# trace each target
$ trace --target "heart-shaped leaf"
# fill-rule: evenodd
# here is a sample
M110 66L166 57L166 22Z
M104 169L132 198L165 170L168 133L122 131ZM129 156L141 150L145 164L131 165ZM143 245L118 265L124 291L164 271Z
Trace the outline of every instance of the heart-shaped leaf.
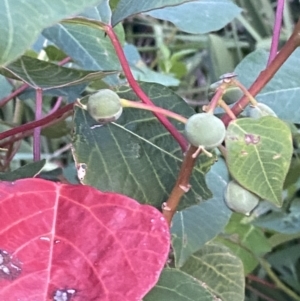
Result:
M111 193L103 193L91 187L79 185L68 185L37 179L29 179L12 182L1 182L0 190L0 300L10 301L55 300L116 300L139 301L155 284L167 258L170 242L168 225L160 212L151 206L141 205L134 200L122 195Z
M293 150L291 131L287 124L275 117L269 116L258 119L244 118L233 121L228 126L226 139L227 157L227 162L230 173L242 186L256 194L263 199L267 200L278 206L282 206L282 188L288 171Z

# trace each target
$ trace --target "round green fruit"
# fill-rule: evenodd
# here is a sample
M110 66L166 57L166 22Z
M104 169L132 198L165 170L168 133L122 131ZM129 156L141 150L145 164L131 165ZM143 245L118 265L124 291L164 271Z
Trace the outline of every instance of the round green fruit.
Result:
M234 103L238 101L244 94L243 93L239 87L229 87L226 91L222 98L225 102L225 103L229 105Z
M216 147L222 143L225 137L226 133L226 129L223 123L220 119L213 115L209 113L199 113L190 117L187 121L185 128L185 134L187 139L189 143L197 147L201 146L207 149L212 149Z
M228 207L235 212L241 213L246 215L249 216L252 210L258 205L259 201L259 197L247 190L241 186L235 181L234 180L229 182L226 188L225 195L225 202Z
M117 120L121 116L123 109L121 105L119 96L111 90L107 89L102 89L96 93L91 95L88 100L87 105L87 110L93 119L101 123L111 122Z
M272 116L277 117L276 113L268 106L262 103L256 103L258 104L254 107L251 107L250 105L249 112L249 117L257 119L266 116Z

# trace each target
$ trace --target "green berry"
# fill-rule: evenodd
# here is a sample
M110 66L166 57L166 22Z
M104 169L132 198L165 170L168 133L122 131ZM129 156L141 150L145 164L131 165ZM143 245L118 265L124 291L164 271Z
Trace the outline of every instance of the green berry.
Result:
M225 202L228 207L232 210L236 212L244 214L248 216L249 216L252 210L258 205L259 201L259 197L247 190L241 186L235 181L234 180L229 182L226 188L225 195Z
M234 103L240 99L244 94L243 93L239 87L229 87L226 91L222 98L225 102L225 103L229 105Z
M91 95L88 100L87 105L87 110L93 119L101 123L111 122L117 120L121 115L123 110L121 105L119 96L111 90L107 89L102 89L96 93Z
M207 149L212 149L216 147L222 143L225 137L226 133L226 129L223 123L220 119L213 115L209 113L199 113L190 117L187 121L185 128L185 134L188 141L193 145L197 147L201 146Z
M251 107L250 105L249 112L249 117L257 119L266 116L272 116L277 117L276 113L268 106L262 103L256 103L258 104L254 107Z

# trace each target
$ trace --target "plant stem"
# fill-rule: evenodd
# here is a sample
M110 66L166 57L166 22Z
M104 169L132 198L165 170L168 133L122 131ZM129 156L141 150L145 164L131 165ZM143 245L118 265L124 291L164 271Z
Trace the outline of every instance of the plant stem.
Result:
M191 175L195 164L197 160L197 156L195 157L193 156L198 149L197 147L191 145L187 151L185 156L181 165L180 171L175 185L167 201L163 204L162 209L163 214L167 221L170 227L173 217L179 204L181 197L190 189L189 180Z
M34 129L33 138L33 153L34 161L39 161L41 152L40 145L41 127L37 127ZM41 119L42 115L42 100L43 92L41 88L37 88L39 89L36 89L36 101L35 116L35 120L37 120Z
M283 15L284 5L285 0L278 0L277 3L276 14L273 32L270 53L267 66L268 65L269 65L276 55L278 50L278 47L280 36L281 27Z
M248 91L254 97L260 92L271 79L278 70L288 58L300 44L300 19L295 27L292 35L280 51L271 62L264 71L261 72L255 82L251 86ZM249 98L245 95L233 106L232 110L235 116L237 116L245 109L249 102ZM226 113L222 118L225 125L229 125L227 124L232 120Z
M0 108L4 106L4 105L12 99L20 94L28 88L31 87L26 83L22 85L17 89L4 98L0 100ZM70 57L66 57L66 58L59 62L58 65L61 66L65 64L71 60L71 58Z
M126 58L122 47L117 36L116 35L111 25L107 25L103 28L110 39L113 45L120 62L121 66L131 88L142 101L144 103L150 105L154 105L152 101L148 97L145 93L140 87L137 82L134 78L131 71L130 67ZM166 117L160 114L154 113L154 114L161 123L170 133L179 144L183 152L186 151L188 145L186 140L183 136L172 124Z
M59 118L73 109L74 103L70 103L64 107L54 112L53 114L45 116L45 117L35 121L31 122L25 124L12 129L8 130L4 132L0 133L0 140L4 139L13 135L14 135L28 131L35 129L33 128L44 126L53 122L57 118Z
M122 107L134 108L146 110L158 113L174 119L185 124L187 122L187 118L184 117L178 114L163 108L152 105L149 105L142 103L134 101L130 101L126 99L120 99L120 100Z
M292 290L283 283L273 271L271 268L270 264L264 259L260 258L260 263L267 273L269 277L273 280L277 287L278 288L280 289L293 299L299 301L300 301L300 296L298 295Z
M13 92L9 94L9 95L4 98L0 100L0 107L3 107L8 102L12 99L20 94L30 86L28 84L24 84L21 86Z

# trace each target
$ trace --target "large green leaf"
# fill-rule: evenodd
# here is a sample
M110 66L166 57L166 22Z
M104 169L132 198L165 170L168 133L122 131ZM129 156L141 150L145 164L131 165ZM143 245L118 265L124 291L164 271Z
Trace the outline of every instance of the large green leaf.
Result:
M158 282L154 288L143 298L143 301L170 301L168 300L177 301L211 301L215 300L212 295L205 287L201 285L198 280L183 272L181 270L165 268L161 274Z
M270 107L275 111L279 118L295 123L300 123L300 68L297 67L300 65L300 49L297 49L281 67L266 87L260 92L256 98L260 102L264 103ZM261 71L265 69L269 53L261 49L260 49L250 54L239 64L235 70L239 80L248 88L255 80Z
M55 44L69 56L73 58L81 67L87 70L121 70L119 62L114 49L109 39L104 32L91 26L76 24L62 23L46 29L42 32L44 36Z
M238 119L230 123L227 130L226 142L228 167L231 174L239 183L247 189L253 192L262 198L267 200L278 206L282 206L282 190L284 181L289 168L291 158L293 150L291 132L289 126L278 118L270 116L266 116L259 119L246 118Z
M60 20L79 13L88 7L95 5L103 1L100 0L75 0L71 1L65 0L53 0L49 1L43 0L38 1L32 0L5 0L0 2L0 28L1 32L0 39L0 66L4 65L14 60L25 52L34 42L37 38L40 32L45 28L60 21Z
M249 274L259 263L256 256L261 256L271 251L271 246L267 239L262 230L250 224L245 224L241 222L242 216L239 214L233 214L231 219L225 229L225 234L220 236L218 239L224 244L231 249L231 251L241 259L243 263L245 275Z
M144 0L120 0L114 12L113 13L112 19L112 23L114 26L119 22L128 17L132 15L148 11L167 6L172 6L181 4L190 1L197 1L195 0L158 0L154 1Z
M192 255L181 269L183 271L201 281L208 289L211 293L218 297L223 301L244 301L244 276L243 265L239 258L232 254L229 249L221 244L213 243L208 243L200 250Z
M148 12L149 15L156 18L172 22L178 28L183 31L194 34L202 34L218 30L222 28L240 14L242 10L230 0L216 0L204 1L200 0L185 3L174 7L168 7Z
M218 159L220 160L214 164L209 172L207 173L206 178L209 189L213 192L213 197L210 199L197 205L193 206L176 213L173 218L171 230L172 236L172 244L175 256L175 263L178 268L183 265L190 255L197 251L207 242L220 233L227 223L231 215L231 212L225 204L223 198L224 190L228 181L228 174L226 165L222 159Z
M76 85L95 80L100 79L115 72L111 71L103 72L100 71L96 72L82 70L63 67L59 66L55 64L40 60L27 56L23 56L7 66L0 69L0 72L9 77L19 79L25 82L31 86L35 88L39 87L44 89L59 88L68 86L72 85Z
M150 112L136 109L125 109L118 122L102 126L97 125L87 112L77 108L74 117L74 157L77 164L85 168L85 175L82 180L83 183L91 185L105 191L109 190L126 194L142 203L148 203L158 207L167 199L172 188L175 183L182 160L183 155L179 146L165 129ZM193 114L193 110L178 96L164 86L156 84L144 83L141 87L156 104L186 116ZM210 198L211 194L206 186L204 174L200 164L194 171L191 181L192 188L182 199L179 209L198 203L202 200ZM124 98L135 100L135 94L126 86L120 95ZM184 127L180 122L172 122L181 132Z

